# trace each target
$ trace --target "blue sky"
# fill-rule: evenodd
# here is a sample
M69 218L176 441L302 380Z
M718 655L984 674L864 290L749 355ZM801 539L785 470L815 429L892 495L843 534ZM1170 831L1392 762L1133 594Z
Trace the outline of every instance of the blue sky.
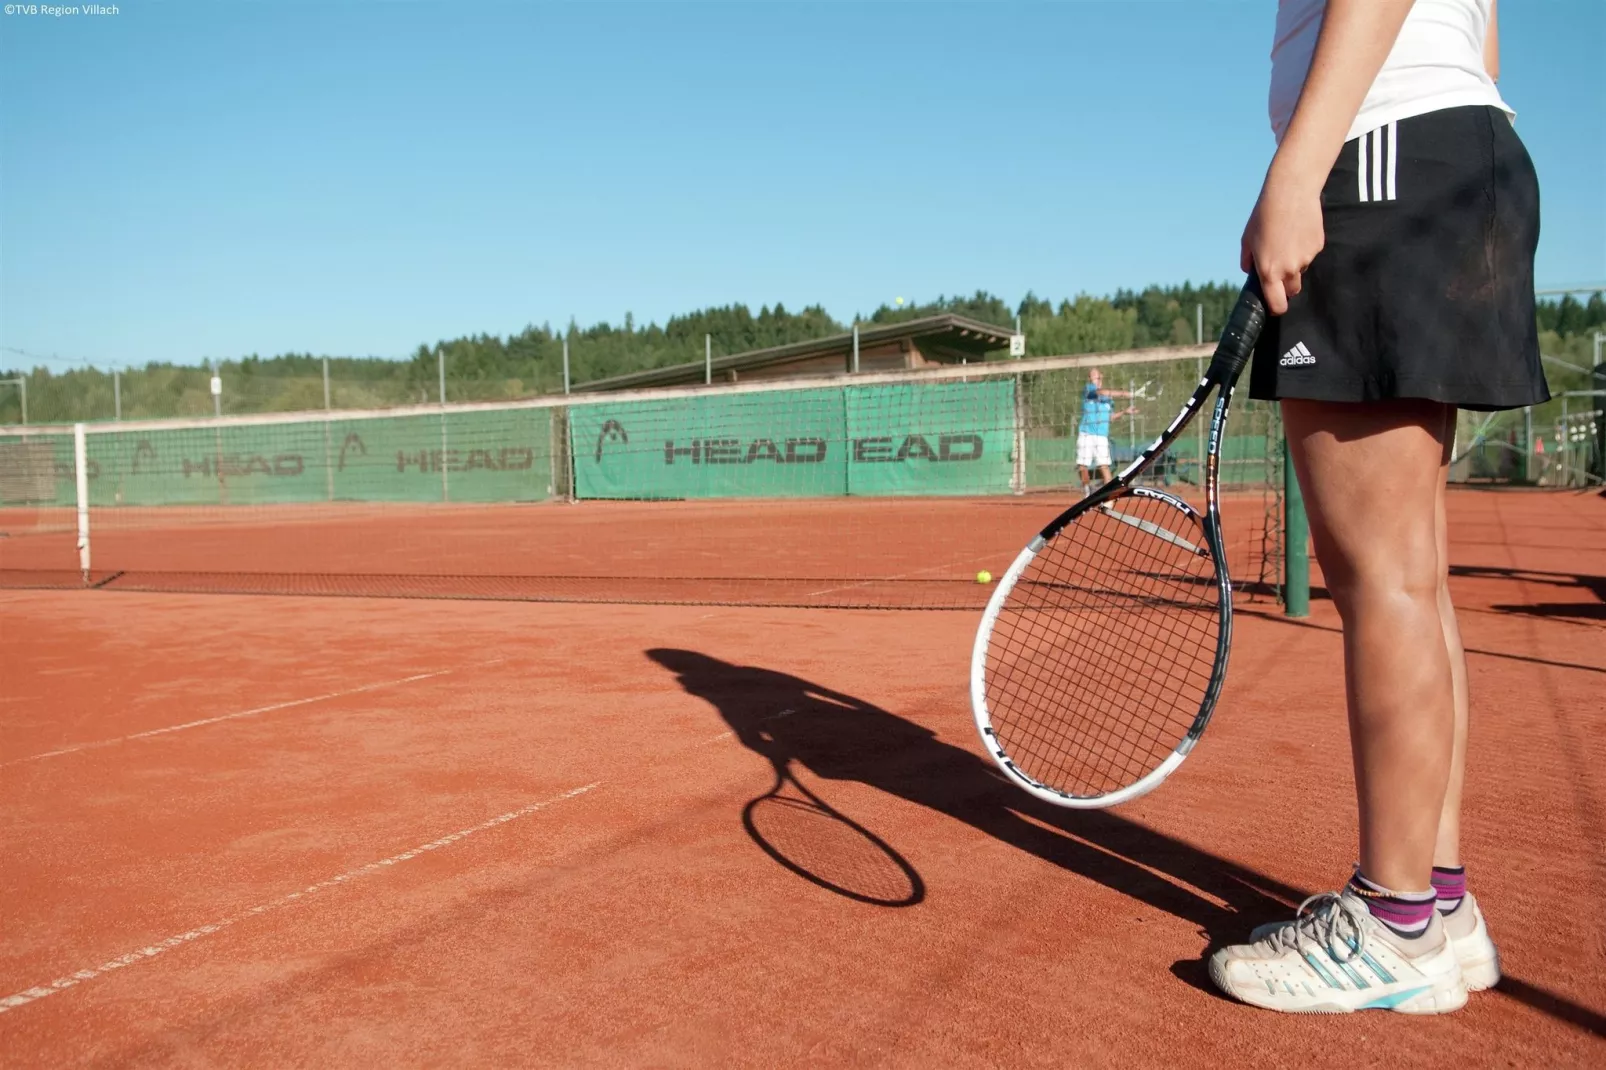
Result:
M1015 303L1028 289L1049 297L1236 275L1237 236L1273 147L1264 111L1274 2L870 3L159 3L119 0L117 16L0 16L0 346L106 366L284 352L403 356L419 344L469 333L509 334L532 322L656 320L708 304L821 304L842 321L890 300L987 289ZM1600 74L1606 3L1550 1L1502 4L1503 88L1542 177L1545 222L1537 275L1542 286L1606 280L1606 80ZM0 367L37 363L3 351Z

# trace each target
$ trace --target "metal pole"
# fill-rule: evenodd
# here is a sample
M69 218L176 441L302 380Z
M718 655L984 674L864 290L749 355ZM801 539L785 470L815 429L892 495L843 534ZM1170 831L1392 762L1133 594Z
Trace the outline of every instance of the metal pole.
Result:
M323 388L326 417L323 428L326 480L326 500L334 501L334 467L332 451L330 422L327 415L331 409L331 393L328 356L324 356L322 360Z
M1012 492L1018 495L1025 493L1027 472L1026 461L1026 425L1027 413L1023 387L1022 377L1018 372L1014 377L1013 389L1014 399L1014 440L1013 444L1014 458L1012 470Z
M227 491L222 462L221 426L215 426L215 464L220 503L227 504L228 500ZM221 420L221 381L217 359L210 361L212 374L209 387L214 401L214 413L215 419Z
M73 430L73 435L77 524L77 546L82 577L86 585L89 581L90 569L88 474L86 436L86 426L82 423L75 423Z
M565 395L569 395L571 386L570 377L570 365L569 344L566 337L562 344L563 391Z
M1285 614L1290 617L1301 618L1309 615L1309 590L1308 523L1304 502L1286 438L1283 447L1285 520L1284 574L1283 578L1284 588Z
M860 349L859 326L856 321L853 326L852 337L852 347L851 372L857 374L860 369Z
M121 400L120 377L120 370L114 368L114 418L119 421L121 420Z
M443 501L449 501L448 446L448 433L446 409L446 383L444 346L437 350L438 364L440 420L441 455L440 466Z
M1524 406L1524 441L1523 464L1523 477L1525 482L1532 482L1533 478L1532 466L1533 448L1532 406Z
M1567 395L1563 392L1560 431L1558 442L1561 486L1570 486L1570 439L1568 419L1569 415L1569 404Z
M711 334L705 334L705 385L710 385L712 380L711 363Z
M28 425L27 399L27 383L26 372L18 378L20 391L22 425Z
M1135 443L1137 431L1137 414L1132 414L1128 416L1129 440L1129 449L1135 458L1136 450ZM1128 387L1128 408L1136 407L1131 403L1134 399L1132 395L1136 387L1135 381L1129 376Z
M1196 428L1196 440L1197 458L1199 469L1199 485L1202 489L1204 483L1204 471L1206 447L1205 442L1205 427L1203 421L1195 420ZM1196 305L1196 340L1199 345L1203 344L1202 302ZM1204 362L1202 357L1196 359L1196 380L1202 380L1204 376Z

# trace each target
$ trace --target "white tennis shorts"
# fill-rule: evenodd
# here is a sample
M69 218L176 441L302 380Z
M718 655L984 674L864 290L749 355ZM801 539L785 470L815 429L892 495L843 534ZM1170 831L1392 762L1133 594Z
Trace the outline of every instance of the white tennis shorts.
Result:
M1108 436L1079 432L1077 437L1076 452L1076 462L1078 466L1086 468L1111 465L1111 456Z

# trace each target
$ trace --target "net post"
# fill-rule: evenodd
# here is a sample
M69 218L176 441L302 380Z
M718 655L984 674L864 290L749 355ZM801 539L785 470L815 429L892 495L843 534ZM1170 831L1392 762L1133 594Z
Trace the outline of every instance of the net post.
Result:
M90 552L88 475L86 436L86 426L82 423L75 423L73 429L73 439L77 525L77 549L82 579L85 585L89 584L91 559Z
M1308 521L1300 487L1286 438L1282 442L1285 513L1284 583L1285 616L1296 618L1309 616L1309 592Z

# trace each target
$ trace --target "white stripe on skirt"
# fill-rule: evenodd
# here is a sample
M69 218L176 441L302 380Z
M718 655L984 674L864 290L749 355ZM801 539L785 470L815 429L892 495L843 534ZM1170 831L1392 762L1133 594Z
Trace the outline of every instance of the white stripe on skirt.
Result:
M1397 146L1397 122L1389 122L1387 129L1388 158L1386 191L1386 199L1392 201L1396 199Z
M1383 128L1379 128L1368 135L1373 138L1371 157L1371 165L1372 173L1371 188L1374 200L1383 200Z
M1367 178L1368 174L1367 147L1370 134L1366 133L1357 138L1357 167L1359 194L1359 201L1363 203L1369 201Z

